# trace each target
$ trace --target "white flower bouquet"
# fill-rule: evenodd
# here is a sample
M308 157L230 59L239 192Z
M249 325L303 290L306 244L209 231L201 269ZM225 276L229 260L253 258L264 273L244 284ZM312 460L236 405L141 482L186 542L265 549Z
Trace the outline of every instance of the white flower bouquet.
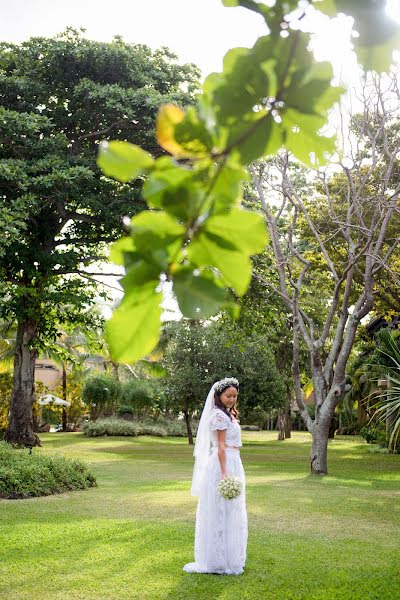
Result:
M234 476L230 475L220 481L218 485L218 490L220 494L224 499L228 500L236 498L240 495L243 487L241 479Z

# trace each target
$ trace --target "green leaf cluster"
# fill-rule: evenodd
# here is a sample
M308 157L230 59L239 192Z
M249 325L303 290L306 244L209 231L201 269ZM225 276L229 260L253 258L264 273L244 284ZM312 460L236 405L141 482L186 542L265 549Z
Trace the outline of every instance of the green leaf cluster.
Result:
M259 38L252 48L234 48L225 55L222 73L211 73L205 80L195 105L185 110L172 102L161 106L157 118L156 132L159 146L171 155L153 159L138 147L120 141L117 147L109 143L100 149L98 163L106 174L124 182L140 177L146 179L143 189L143 196L150 210L143 213L143 224L137 216L132 220L130 237L118 243L112 252L127 269L123 282L126 296L109 324L110 342L115 356L133 360L149 350L158 337L159 329L150 318L158 318L156 307L160 293L159 281L170 280L183 315L189 318L206 318L228 306L234 312L239 312L233 298L244 296L251 279L251 256L264 250L267 240L262 215L241 208L242 185L246 178L246 166L257 159L275 154L283 145L300 161L310 166L324 164L336 148L334 137L327 138L319 133L327 122L329 111L345 90L331 85L333 73L330 63L317 63L309 49L309 37L295 22L303 17L297 0L277 1L271 7L252 0L224 0L224 6L240 6L259 13L268 25L269 34ZM373 10L362 16L352 2L350 8L362 30L366 22L373 28ZM323 2L308 3L322 10L341 10L343 3ZM140 337L138 323L150 330L149 336Z

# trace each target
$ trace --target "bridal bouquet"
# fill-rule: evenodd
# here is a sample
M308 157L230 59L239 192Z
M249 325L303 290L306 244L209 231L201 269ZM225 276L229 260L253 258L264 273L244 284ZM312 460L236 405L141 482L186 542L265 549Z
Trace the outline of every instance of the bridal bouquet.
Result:
M242 482L240 478L231 475L219 481L218 490L221 496L226 500L233 499L239 496L242 490Z

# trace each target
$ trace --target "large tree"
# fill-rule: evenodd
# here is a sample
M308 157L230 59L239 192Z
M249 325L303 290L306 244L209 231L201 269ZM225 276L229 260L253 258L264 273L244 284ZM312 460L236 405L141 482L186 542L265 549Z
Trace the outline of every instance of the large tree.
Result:
M57 38L33 38L19 45L1 43L0 49L0 183L2 191L0 199L0 280L0 316L17 320L18 324L14 369L14 384L9 425L6 436L8 442L31 445L40 443L32 428L32 411L35 357L45 340L56 336L56 324L71 321L76 326L85 317L75 306L86 307L95 301L96 289L93 280L100 270L97 266L88 271L88 266L105 259L107 243L117 238L122 232L122 216L137 213L143 205L140 199L140 184L117 183L103 176L95 163L99 138L111 135L119 140L134 139L155 155L163 153L155 142L154 129L155 116L160 104L173 100L182 105L189 101L199 74L193 65L176 65L174 56L166 49L153 52L145 46L128 44L118 37L111 44L89 41L76 31L68 30Z
M393 259L399 256L398 209L400 190L397 171L400 157L400 136L393 129L393 123L398 117L399 96L397 79L393 76L385 93L380 81L372 80L365 97L364 112L351 132L357 150L340 163L341 171L334 173L324 170L317 170L315 191L312 198L305 196L297 189L291 177L290 158L287 152L275 158L265 170L265 164L252 167L253 178L265 213L272 244L279 285L266 281L280 295L293 319L293 371L296 399L305 423L313 438L310 458L312 474L327 474L327 447L330 424L336 407L347 389L345 372L360 321L373 309L376 280L386 270L390 272ZM304 403L301 390L299 350L300 338L304 341L308 351L314 391L315 419L311 418ZM320 295L322 290L330 290L320 315L309 304L309 287L303 283L313 281L313 295ZM278 216L284 213L288 224L283 232L279 226ZM321 279L330 285L321 287Z
M189 443L193 443L191 420L193 416L200 416L208 392L213 382L227 376L233 376L239 379L241 387L239 399L240 414L244 417L255 408L266 410L283 407L286 399L284 377L278 370L272 350L262 341L257 333L248 331L225 320L213 322L202 322L184 319L180 322L167 324L164 331L162 342L164 347L161 362L166 369L168 375L162 380L166 390L167 408L178 414L183 412L187 427Z

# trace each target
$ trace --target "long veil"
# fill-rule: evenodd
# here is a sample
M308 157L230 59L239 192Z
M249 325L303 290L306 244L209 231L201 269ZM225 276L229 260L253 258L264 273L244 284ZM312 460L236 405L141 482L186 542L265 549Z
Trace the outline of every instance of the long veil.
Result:
M195 445L193 454L195 457L195 462L193 472L191 490L191 496L200 496L201 484L206 471L206 468L210 452L211 433L210 430L210 420L212 412L215 407L214 399L215 387L218 382L217 380L212 386L208 394L203 410L197 432Z

